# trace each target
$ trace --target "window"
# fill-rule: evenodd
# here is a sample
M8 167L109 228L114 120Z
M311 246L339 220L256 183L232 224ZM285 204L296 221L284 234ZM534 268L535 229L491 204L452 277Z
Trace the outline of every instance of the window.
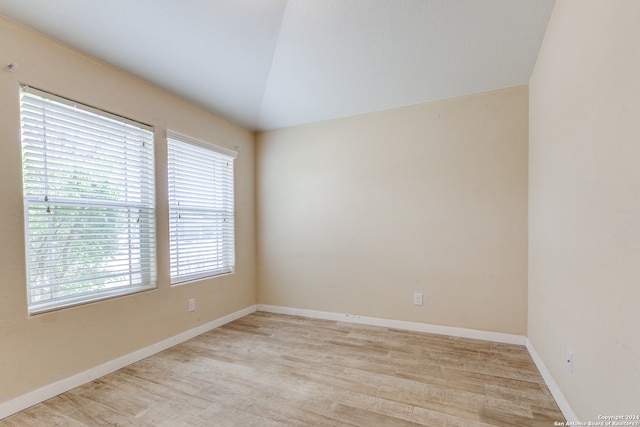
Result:
M175 284L200 278L233 272L235 260L234 237L234 177L233 162L236 157L236 152L195 140L184 136L169 132L167 136L168 144L168 187L170 234L170 255L171 283Z
M155 225L153 128L28 87L23 87L21 94L21 132L22 138L28 309L30 314L152 288L156 285Z

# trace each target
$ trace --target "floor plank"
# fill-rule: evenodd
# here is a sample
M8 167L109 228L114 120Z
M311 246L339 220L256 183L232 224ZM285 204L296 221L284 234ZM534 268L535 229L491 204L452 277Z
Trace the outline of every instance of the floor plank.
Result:
M564 419L527 351L523 346L331 321L258 312L206 333L0 421L0 427L21 426L275 426L419 426L444 427L548 426Z

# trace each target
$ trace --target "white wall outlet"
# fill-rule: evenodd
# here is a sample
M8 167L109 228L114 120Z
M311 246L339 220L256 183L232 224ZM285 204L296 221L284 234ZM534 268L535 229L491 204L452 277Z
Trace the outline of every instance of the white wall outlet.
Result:
M413 304L415 305L422 306L423 304L423 294L419 292L414 292L413 297Z
M574 364L574 356L572 351L567 351L566 356L567 372L571 375L573 374Z
M195 298L192 298L188 300L188 311L190 312L194 312L196 308L196 305Z

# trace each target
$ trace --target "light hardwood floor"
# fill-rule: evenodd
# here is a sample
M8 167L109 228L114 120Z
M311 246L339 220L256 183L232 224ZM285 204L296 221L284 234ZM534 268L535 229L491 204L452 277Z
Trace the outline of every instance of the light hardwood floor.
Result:
M555 421L565 421L526 349L520 346L353 324L258 312L216 329L0 421L0 426L235 426L434 426L519 426L552 427Z

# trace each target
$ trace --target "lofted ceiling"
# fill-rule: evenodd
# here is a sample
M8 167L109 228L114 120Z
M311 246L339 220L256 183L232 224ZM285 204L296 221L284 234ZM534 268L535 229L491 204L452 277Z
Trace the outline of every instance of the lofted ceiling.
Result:
M553 5L554 0L90 0L0 0L0 14L41 32L163 88L251 130L273 129L458 96L528 83Z

